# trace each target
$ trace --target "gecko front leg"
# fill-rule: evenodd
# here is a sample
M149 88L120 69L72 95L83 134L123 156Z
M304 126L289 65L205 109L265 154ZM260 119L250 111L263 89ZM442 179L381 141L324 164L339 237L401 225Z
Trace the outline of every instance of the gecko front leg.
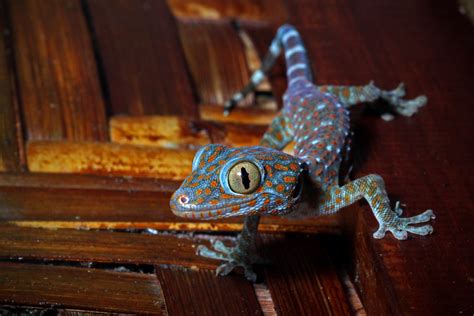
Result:
M383 180L379 175L370 175L357 179L341 187L335 186L327 190L327 192L320 202L319 210L320 214L328 214L336 212L343 207L352 204L361 198L365 198L369 204L379 224L379 228L374 232L373 237L379 239L384 237L386 232L390 231L397 239L402 240L406 239L409 233L420 235L427 235L433 232L433 227L429 224L418 226L413 225L427 222L436 217L431 209L415 216L405 218L401 217L402 211L398 202L394 210L391 209Z
M230 273L235 267L243 267L245 276L250 282L255 282L257 277L251 266L256 263L265 263L262 259L255 254L255 242L258 225L260 218L259 214L246 217L242 231L238 238L236 246L232 247L225 246L221 241L215 241L212 245L212 249L202 245L198 247L197 252L198 255L209 258L218 260L227 261L216 268L216 275L224 276Z

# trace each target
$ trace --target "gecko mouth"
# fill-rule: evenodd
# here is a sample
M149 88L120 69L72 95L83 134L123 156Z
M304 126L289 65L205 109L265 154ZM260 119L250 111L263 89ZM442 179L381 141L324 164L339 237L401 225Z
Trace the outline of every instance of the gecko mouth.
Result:
M174 214L182 217L200 219L212 219L226 217L236 216L240 215L238 211L234 209L234 207L249 203L257 199L256 197L251 197L253 198L240 199L234 203L225 205L221 202L215 205L198 205L192 204L182 205L184 204L178 205L176 202L171 205L171 209Z

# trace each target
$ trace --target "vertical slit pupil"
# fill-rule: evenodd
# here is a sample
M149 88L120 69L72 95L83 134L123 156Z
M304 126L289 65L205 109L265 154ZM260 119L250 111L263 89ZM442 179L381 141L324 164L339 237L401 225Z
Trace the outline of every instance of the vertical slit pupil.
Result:
M245 189L249 189L250 185L250 181L249 174L246 170L245 167L242 167L241 170L241 177L242 183Z

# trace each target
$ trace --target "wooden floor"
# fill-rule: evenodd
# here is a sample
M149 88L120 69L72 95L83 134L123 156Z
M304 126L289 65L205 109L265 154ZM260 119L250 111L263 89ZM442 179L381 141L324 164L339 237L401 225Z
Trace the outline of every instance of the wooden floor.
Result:
M191 315L351 315L470 315L474 314L473 179L473 119L474 27L452 1L380 1L198 0L194 1L176 0L0 0L0 189L0 313L99 314L103 313ZM229 119L221 116L221 104L243 85L259 63L279 24L290 22L301 31L318 84L362 84L373 80L381 87L392 88L404 80L410 97L426 93L430 102L416 116L385 122L375 110L359 108L353 111L355 178L373 172L383 176L392 199L404 202L407 216L431 207L437 215L434 235L400 242L390 236L380 241L370 237L377 225L365 202L344 210L339 216L297 222L268 217L262 222L258 248L273 264L257 267L259 282L253 286L239 272L227 277L214 277L217 262L195 256L196 246L219 238L231 244L241 226L241 220L209 222L188 221L172 216L168 206L169 197L189 170L194 151L203 143L218 142L234 145L255 144L276 112L286 85L283 61L277 65L266 82Z

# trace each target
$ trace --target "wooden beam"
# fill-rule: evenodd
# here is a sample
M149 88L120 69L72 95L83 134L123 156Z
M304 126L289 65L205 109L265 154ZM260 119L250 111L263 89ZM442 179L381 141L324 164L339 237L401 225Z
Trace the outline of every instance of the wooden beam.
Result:
M56 266L46 265L0 262L0 303L9 305L50 306L59 306L69 308L76 308L85 310L124 313L141 313L157 315L166 315L166 309L162 289L155 275L139 273L106 271L88 268Z
M107 139L107 125L103 100L90 36L79 0L53 1L24 0L26 1L9 1L12 25L12 34L18 80L18 92L20 96L27 140L53 140L102 141Z

